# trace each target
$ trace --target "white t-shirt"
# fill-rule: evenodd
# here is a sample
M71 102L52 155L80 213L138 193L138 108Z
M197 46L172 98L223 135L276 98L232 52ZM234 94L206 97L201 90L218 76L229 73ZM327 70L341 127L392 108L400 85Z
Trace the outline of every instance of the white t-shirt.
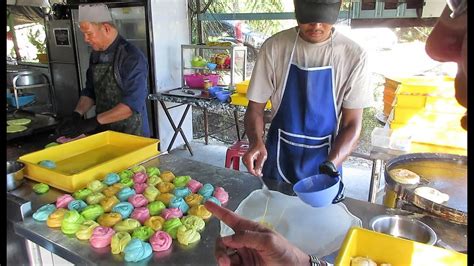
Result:
M292 62L297 65L307 68L332 65L334 70L336 107L338 120L340 119L342 108L353 109L365 108L373 105L373 89L369 87L368 57L366 51L353 41L335 30L331 38L321 43L309 43L298 36ZM264 103L270 98L272 105L272 119L278 111L282 99L292 50L297 36L297 27L279 32L265 41L259 52L247 93L247 98L253 102Z

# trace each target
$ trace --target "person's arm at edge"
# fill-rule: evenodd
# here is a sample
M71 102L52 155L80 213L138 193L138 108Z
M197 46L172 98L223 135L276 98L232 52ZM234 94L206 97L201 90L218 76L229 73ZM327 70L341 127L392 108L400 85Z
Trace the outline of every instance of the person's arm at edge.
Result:
M341 124L340 125L339 132L335 139L334 143L330 152L329 152L327 160L333 162L336 167L341 166L343 162L350 154L355 148L360 135L361 130L362 126L362 121L363 109L352 109L342 108Z
M264 130L264 110L266 103L259 103L251 101L250 100L245 114L244 123L245 131L248 137L249 143L249 152L245 154L242 159L244 164L248 170L251 174L256 176L261 175L261 171L265 160L267 155L263 138Z

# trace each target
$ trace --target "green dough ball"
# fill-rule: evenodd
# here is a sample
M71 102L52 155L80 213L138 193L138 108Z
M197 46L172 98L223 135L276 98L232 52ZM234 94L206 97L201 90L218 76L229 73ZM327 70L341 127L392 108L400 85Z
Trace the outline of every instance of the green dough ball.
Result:
M50 143L46 145L45 144L45 148L47 148L59 145L60 144L56 142L52 142Z
M36 192L34 193L41 194L45 193L49 191L49 186L47 184L41 183L39 183L33 186L33 190Z

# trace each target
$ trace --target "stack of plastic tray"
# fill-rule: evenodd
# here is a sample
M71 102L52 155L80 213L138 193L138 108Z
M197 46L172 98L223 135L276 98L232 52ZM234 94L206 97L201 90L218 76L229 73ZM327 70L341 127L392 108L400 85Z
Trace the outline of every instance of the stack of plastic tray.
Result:
M412 132L412 141L425 144L449 147L462 150L467 149L467 132L460 125L460 120L467 109L458 104L454 96L454 79L449 77L435 77L417 76L417 77L386 79L384 95L384 114L390 109L391 114L388 120L390 124L390 128L394 130L403 130ZM396 88L392 100L390 96L394 87ZM389 101L393 101L389 109L387 106Z

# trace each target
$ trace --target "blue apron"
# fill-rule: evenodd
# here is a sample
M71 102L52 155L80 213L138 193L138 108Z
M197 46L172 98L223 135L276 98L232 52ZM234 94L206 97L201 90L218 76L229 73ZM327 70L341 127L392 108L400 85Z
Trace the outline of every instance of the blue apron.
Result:
M262 170L264 178L275 179L293 184L302 179L319 173L319 165L326 160L335 137L338 123L333 86L333 70L331 66L303 68L291 63L289 70L282 100L279 108L273 119L267 135L266 147L268 155ZM342 167L339 167L339 171L342 179ZM294 47L289 61L292 62Z

